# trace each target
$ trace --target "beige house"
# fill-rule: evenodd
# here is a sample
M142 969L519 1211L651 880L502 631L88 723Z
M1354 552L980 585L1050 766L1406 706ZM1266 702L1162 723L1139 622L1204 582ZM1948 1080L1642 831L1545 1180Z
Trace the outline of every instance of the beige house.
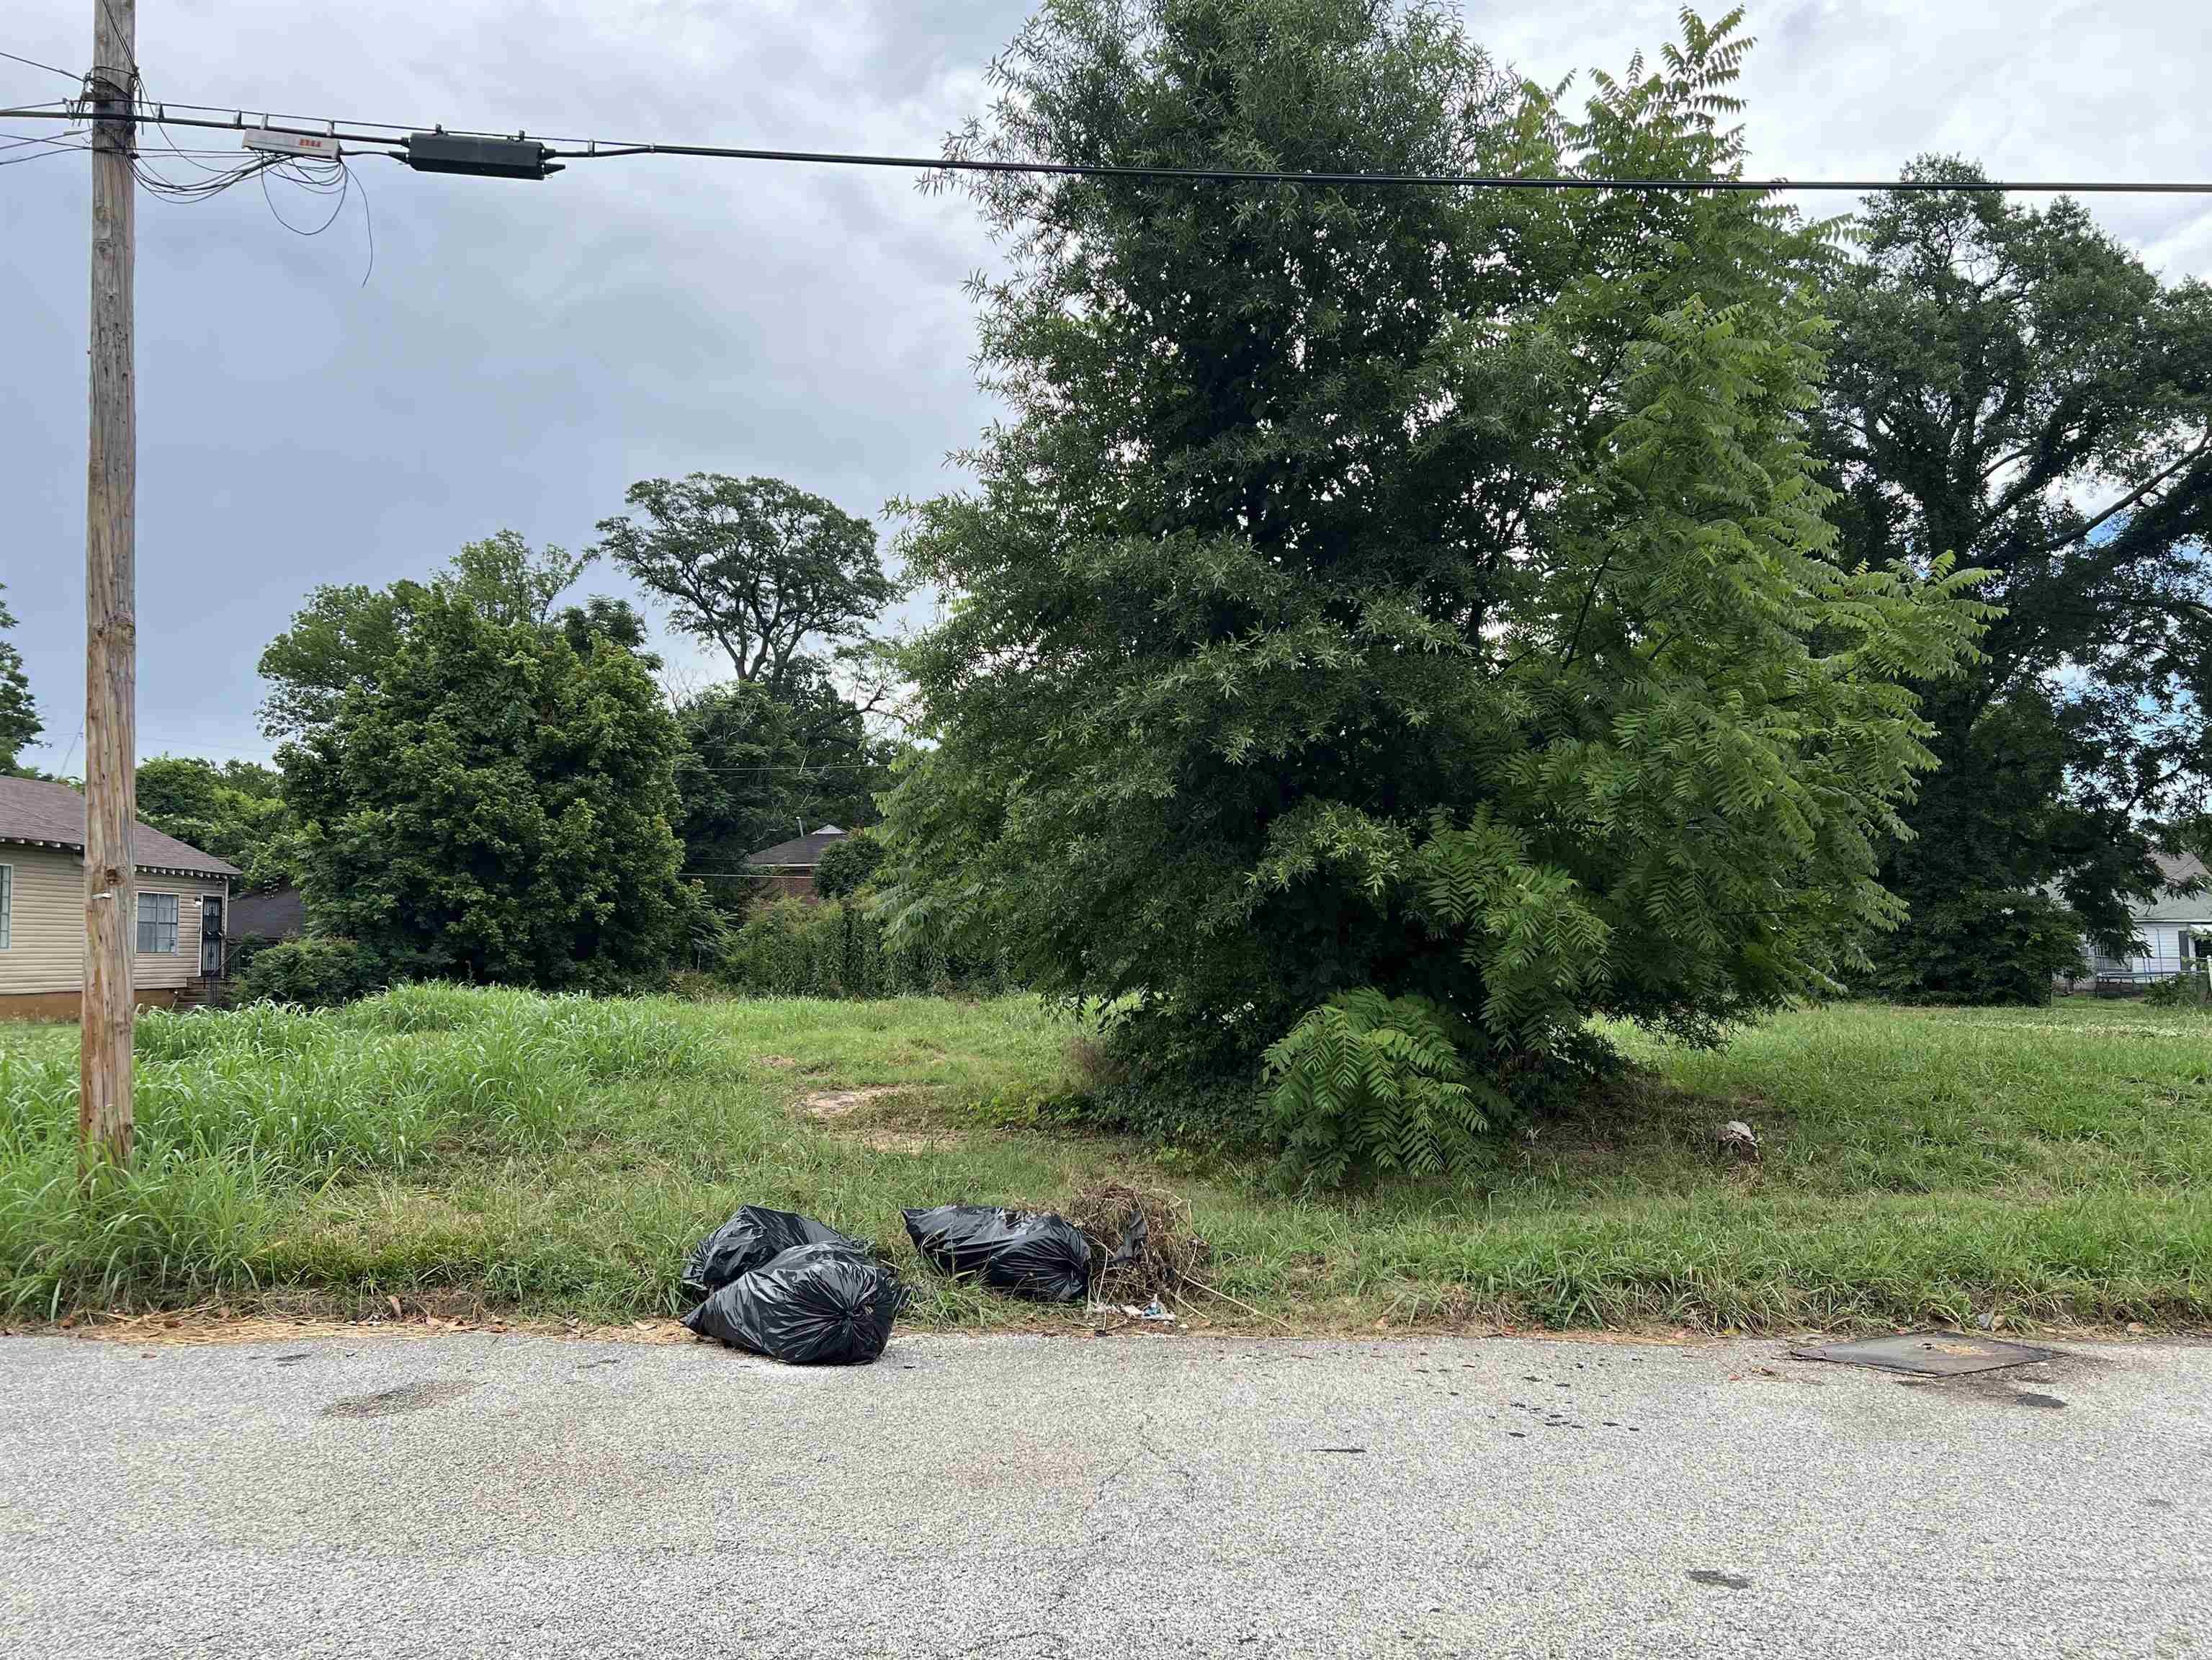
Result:
M75 1019L77 1016L84 946L84 802L75 788L41 781L0 777L0 1018ZM137 824L132 845L137 864L135 991L140 1006L202 1002L223 970L224 921L234 867L143 824Z

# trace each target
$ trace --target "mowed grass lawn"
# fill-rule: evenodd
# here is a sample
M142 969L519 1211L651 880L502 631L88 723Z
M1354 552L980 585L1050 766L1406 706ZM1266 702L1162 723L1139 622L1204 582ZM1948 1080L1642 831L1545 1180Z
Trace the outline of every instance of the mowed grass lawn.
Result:
M1172 1157L1062 1126L1054 1108L1079 1089L1070 1025L1030 1000L601 1001L410 987L335 1014L149 1015L140 1023L139 1157L130 1177L87 1198L74 1183L74 1030L0 1025L0 1316L25 1323L80 1310L208 1305L344 1313L383 1307L610 1322L681 1311L678 1273L689 1245L742 1201L803 1210L879 1243L921 1292L909 1320L935 1325L1081 1324L1081 1314L1010 1303L928 1275L904 1239L899 1208L957 1201L1053 1207L1099 1179L1133 1177L1179 1189L1214 1250L1209 1281L1234 1303L1197 1293L1186 1316L1257 1329L1527 1326L1776 1329L1996 1318L2007 1328L2138 1321L2161 1329L2212 1327L2212 1030L2203 1013L2112 1002L2000 1012L1843 1006L1788 1014L1704 1053L1618 1034L1646 1069L1619 1098L1514 1141L1485 1174L1318 1201L1272 1190L1263 1171ZM1715 1151L1715 1127L1738 1116L1757 1127L1765 1156L1743 1165Z

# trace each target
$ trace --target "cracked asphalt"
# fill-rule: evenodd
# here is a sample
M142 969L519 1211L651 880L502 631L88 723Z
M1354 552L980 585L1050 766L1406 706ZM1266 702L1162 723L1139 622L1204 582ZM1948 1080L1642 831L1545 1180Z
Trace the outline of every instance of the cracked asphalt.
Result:
M2212 1456L2212 1348L2077 1345L2054 1364L1941 1384L1788 1359L1780 1341L1675 1347L1532 1340L1323 1341L901 1336L871 1369L790 1370L711 1347L628 1345L489 1334L149 1349L54 1336L0 1342L0 1653L9 1657L532 1656L1049 1657L1256 1656L2187 1656L2212 1653L2212 1565L2205 1506Z

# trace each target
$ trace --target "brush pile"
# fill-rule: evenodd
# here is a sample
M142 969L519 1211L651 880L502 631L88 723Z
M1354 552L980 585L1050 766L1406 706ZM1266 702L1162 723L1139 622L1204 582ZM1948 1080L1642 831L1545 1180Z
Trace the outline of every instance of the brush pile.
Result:
M1186 1288L1201 1284L1197 1276L1211 1253L1207 1242L1199 1236L1188 1203L1163 1188L1112 1180L1084 1189L1064 1209L1065 1215L1094 1241L1092 1298L1101 1304L1140 1303L1176 1295Z

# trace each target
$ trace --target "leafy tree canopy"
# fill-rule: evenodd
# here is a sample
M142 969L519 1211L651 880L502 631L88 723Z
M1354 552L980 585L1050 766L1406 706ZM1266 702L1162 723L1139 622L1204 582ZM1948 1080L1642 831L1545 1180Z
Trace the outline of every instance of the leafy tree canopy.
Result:
M245 891L260 891L300 881L300 825L281 797L281 775L273 768L236 758L219 764L199 757L161 756L140 762L136 773L138 815L147 824L238 866L245 873L239 885Z
M0 599L0 775L19 771L17 757L21 750L37 739L43 729L23 666L20 649L4 635L16 625L16 620L3 601ZM4 593L5 583L0 583L0 593Z
M862 714L823 672L792 674L780 690L740 681L714 687L679 703L676 714L686 745L677 772L683 805L680 829L691 870L739 871L750 853L828 822L852 829L876 821L874 795L890 787L893 744L870 733Z
M1239 1068L1336 994L1369 985L1389 997L1390 1040L1357 1049L1401 1074L1389 1089L1336 1079L1309 1110L1401 1113L1388 1159L1368 1135L1330 1138L1371 1165L1432 1169L1455 1146L1404 1067L1437 1057L1405 1036L1413 1021L1465 1057L1477 1116L1491 1078L1555 1054L1591 1010L1613 1011L1692 1036L1825 983L1856 935L1896 916L1872 873L1929 751L1904 677L1938 679L1965 648L1978 611L1948 564L1855 571L1838 562L1804 427L1821 370L1818 234L1756 196L1313 189L988 174L973 184L1013 271L979 287L984 380L1011 410L969 457L976 489L915 505L902 544L911 570L955 595L949 617L908 652L927 750L892 800L898 925L953 929L1054 993L1132 1000L1122 1037L1143 1055ZM1730 88L1746 43L1690 15L1657 71L1600 76L1583 112L1499 75L1443 8L1342 0L1049 0L999 63L996 106L953 142L958 154L1115 165L1729 176L1741 158Z
M823 899L836 899L848 896L868 884L882 864L886 852L879 838L866 833L856 833L833 842L822 851L812 876L815 892Z
M439 584L412 598L405 634L390 660L341 693L328 720L282 752L287 796L308 823L306 895L319 930L368 946L395 974L450 976L550 988L612 986L665 966L686 937L697 896L678 881L682 853L673 831L678 731L644 664L611 640L592 636L579 652L558 627L495 618L459 587Z
M826 659L864 639L872 621L902 591L883 569L873 526L820 497L776 479L693 473L682 480L646 479L632 485L625 496L631 514L600 521L599 550L669 605L675 627L722 650L738 680L780 690L813 659Z
M1957 182L1958 191L1876 196L1856 229L1863 256L1841 266L1826 301L1837 323L1820 424L1821 448L1842 495L1834 510L1848 560L1925 562L1946 552L1991 574L1984 596L2002 605L1967 674L1921 689L1940 766L1906 817L1917 836L1891 853L1883 879L1911 903L1915 919L1881 949L1891 989L1952 992L1947 964L1996 950L2027 897L2054 883L2095 937L2115 947L2130 934L2127 896L2154 887L2150 821L2201 807L2212 777L2212 739L2204 715L2212 670L2212 292L2197 282L2166 286L2069 199L2039 210L1976 188L1984 176L1969 162L1931 157L1911 169L1916 179ZM2031 964L2022 976L1989 982L2048 988Z
M534 550L511 530L465 545L429 584L404 579L380 589L360 585L324 585L313 590L288 629L265 649L258 666L271 689L261 708L263 730L274 739L300 735L329 722L350 689L376 687L434 588L444 590L494 623L557 629L580 649L593 636L603 638L622 649L641 654L646 638L644 621L626 601L599 596L556 613L553 605L591 563L593 555L571 556L555 545ZM645 656L647 667L658 668L658 659Z

